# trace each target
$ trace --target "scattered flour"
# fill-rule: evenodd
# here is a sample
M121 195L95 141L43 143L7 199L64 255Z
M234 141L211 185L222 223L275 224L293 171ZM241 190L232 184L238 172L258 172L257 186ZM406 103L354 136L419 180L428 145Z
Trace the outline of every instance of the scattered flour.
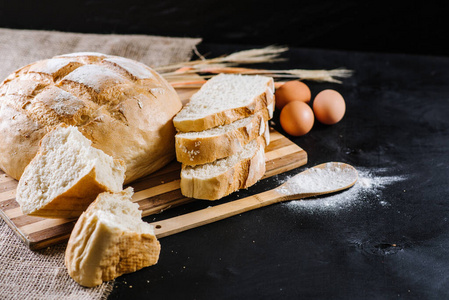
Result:
M323 211L336 211L342 209L346 209L370 197L378 199L380 205L385 206L390 205L386 200L381 198L382 189L386 186L397 182L405 180L405 176L384 176L381 174L386 172L386 169L374 169L356 168L358 173L358 179L354 186L348 189L338 193L300 200L296 200L285 202L284 205L291 209L300 210L306 210L314 212ZM321 189L325 184L333 185L337 185L339 181L345 180L343 174L336 176L335 182L332 182L332 175L338 175L339 171L334 174L330 171L322 172L322 175L318 172L314 173L311 177L306 179L296 187L297 191L304 191L311 192L315 189ZM305 186L311 184L310 188ZM313 179L317 181L312 183Z
M336 190L351 184L357 179L357 174L351 167L343 167L343 164L337 163L327 163L324 168L311 168L304 172L290 178L285 185L278 189L278 191L284 194L315 193Z

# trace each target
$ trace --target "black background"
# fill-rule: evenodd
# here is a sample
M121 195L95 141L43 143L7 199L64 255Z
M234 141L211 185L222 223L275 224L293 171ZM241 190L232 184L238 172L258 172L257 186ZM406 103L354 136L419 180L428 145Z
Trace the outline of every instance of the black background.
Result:
M305 136L291 139L308 153L308 164L299 170L331 160L347 162L359 169L377 170L385 168L384 176L404 176L404 180L386 186L377 194L369 195L352 207L334 212L293 211L281 204L267 207L182 233L161 239L162 251L158 265L118 277L109 299L447 299L449 278L448 248L449 240L448 201L449 191L449 63L447 41L447 4L424 2L413 3L349 1L274 1L230 1L80 1L74 2L25 1L3 2L0 8L0 27L103 33L131 33L204 38L200 51L216 56L257 45L279 44L293 47L286 55L290 59L270 67L281 69L302 68L318 69L344 66L356 72L341 84L308 82L313 95L326 88L336 89L345 97L347 113L341 122L330 127L316 123L310 133ZM146 221L168 217L211 205L203 202L195 202L189 205L168 210L161 215L146 217ZM250 189L227 197L223 202L274 187L280 178L263 180ZM282 132L276 115L274 119L276 129Z
M399 176L404 179L384 185L376 192L354 197L350 206L337 209L332 205L328 210L290 209L288 204L276 204L161 239L161 256L157 265L118 278L109 299L401 299L448 299L449 269L449 166L449 58L443 57L352 52L293 48L285 56L289 60L270 67L283 69L300 67L314 69L344 66L356 72L341 84L305 81L311 89L313 98L320 90L330 88L339 91L345 98L347 110L343 120L330 127L316 122L308 135L289 138L308 153L308 162L305 166L282 175L260 181L248 190L241 190L215 203L200 201L167 210L161 214L144 218L150 222L233 200L276 187L287 176L328 161L342 161L381 177ZM222 45L202 45L202 50L215 56L242 49L236 46ZM274 128L281 132L278 111L274 118Z
M337 1L253 0L228 0L224 1L202 0L181 1L177 0L154 1L134 0L30 1L8 1L2 0L0 6L0 27L12 28L53 30L92 33L146 34L185 37L202 37L206 43L256 44L260 45L275 44L294 47L351 50L359 51L405 53L435 55L449 55L449 47L446 46L447 38L449 4L445 1Z

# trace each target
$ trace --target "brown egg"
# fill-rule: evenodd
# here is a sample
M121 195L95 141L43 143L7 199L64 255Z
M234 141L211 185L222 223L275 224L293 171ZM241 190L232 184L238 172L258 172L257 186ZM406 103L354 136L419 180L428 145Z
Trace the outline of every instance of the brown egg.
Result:
M340 93L334 90L328 89L322 91L318 93L313 102L313 109L316 119L320 122L324 124L331 125L336 123L340 121L343 117L345 113L346 108L344 99Z
M289 81L285 83L279 88L276 90L275 94L276 104L276 108L280 110L288 103L292 101L301 101L307 103L309 103L311 99L311 92L308 86L302 82L297 80L292 80L294 81Z
M287 103L281 111L280 116L280 122L283 129L289 134L293 136L300 136L304 135L309 132L312 128L314 123L314 117L313 112L311 108L307 103L300 101L294 101Z

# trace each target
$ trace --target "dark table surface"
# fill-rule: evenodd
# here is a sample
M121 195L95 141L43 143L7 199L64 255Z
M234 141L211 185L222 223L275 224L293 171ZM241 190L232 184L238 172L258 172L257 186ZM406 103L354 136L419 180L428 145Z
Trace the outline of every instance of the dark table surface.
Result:
M316 122L311 132L301 137L289 137L309 154L307 165L283 175L261 181L247 191L243 191L225 198L223 202L274 187L287 176L327 161L339 161L351 164L360 171L360 180L352 189L340 194L313 199L273 205L161 239L162 250L158 264L118 278L109 299L393 299L448 299L449 266L449 57L438 57L330 51L311 49L291 49L284 55L289 61L266 66L273 69L325 69L345 67L356 71L352 77L344 80L343 84L308 82L313 96L323 89L330 88L338 90L346 99L347 111L342 121L336 125L324 126ZM161 219L211 205L200 201L182 207L174 208L154 217L148 216L145 221ZM201 45L200 51L214 56L241 49L235 45ZM274 119L274 128L281 132L277 113Z

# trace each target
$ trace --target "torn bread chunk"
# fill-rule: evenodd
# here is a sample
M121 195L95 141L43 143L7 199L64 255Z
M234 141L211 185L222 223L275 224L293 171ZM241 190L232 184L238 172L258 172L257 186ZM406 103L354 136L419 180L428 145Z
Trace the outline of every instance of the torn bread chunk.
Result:
M221 74L213 77L204 84L199 91L192 96L190 100L173 119L173 123L177 130L183 132L200 131L219 126L229 124L235 121L249 116L260 110L265 108L269 109L271 119L274 106L269 104L274 103L274 83L273 78L264 76L245 75L235 74Z
M92 142L81 134L76 127L63 124L58 126L42 138L38 152L26 168L18 184L16 198L24 214L52 218L69 218L78 217L100 193L106 191L117 192L122 190L125 177L125 164L120 160L114 159L100 150L91 146Z
M216 200L228 195L240 189L249 187L253 185L265 175L265 150L266 142L264 136L260 136L249 143L239 152L228 157L220 159L210 163L194 166L182 165L180 186L182 194L187 197L208 200Z
M143 221L141 211L138 204L131 201L133 189L130 187L118 193L106 192L99 194L97 198L80 217L76 223L69 239L65 254L65 262L69 275L78 283L83 286L92 287L99 285L104 281L109 281L123 274L130 273L157 263L160 255L160 244L155 235L153 226Z

